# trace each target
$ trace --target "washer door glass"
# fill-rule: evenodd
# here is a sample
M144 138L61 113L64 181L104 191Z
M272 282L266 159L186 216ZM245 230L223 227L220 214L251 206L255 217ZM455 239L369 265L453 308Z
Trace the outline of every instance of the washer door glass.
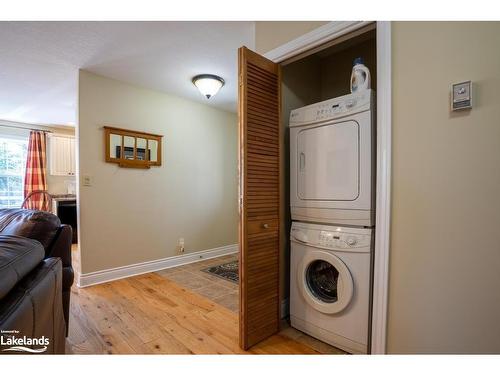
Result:
M297 267L297 286L305 300L308 304L316 310L324 313L331 314L339 313L348 306L353 296L354 288L354 284L349 270L343 261L338 257L330 252L313 250L305 252Z
M314 296L323 302L328 303L335 303L338 299L337 288L339 276L339 271L331 264L323 260L316 260L309 264L306 271L306 275L305 275L308 288Z

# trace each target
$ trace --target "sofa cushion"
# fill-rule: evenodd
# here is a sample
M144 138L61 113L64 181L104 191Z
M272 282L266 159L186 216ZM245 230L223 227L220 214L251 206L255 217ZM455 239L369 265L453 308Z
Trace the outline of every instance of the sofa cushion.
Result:
M25 276L31 271L43 260L45 253L44 249L40 242L30 239L18 236L6 235L0 235L0 299L7 295L12 288Z
M61 223L59 218L55 215L49 212L23 209L0 209L0 234L15 235L34 239L40 242L47 251L51 246L58 233Z

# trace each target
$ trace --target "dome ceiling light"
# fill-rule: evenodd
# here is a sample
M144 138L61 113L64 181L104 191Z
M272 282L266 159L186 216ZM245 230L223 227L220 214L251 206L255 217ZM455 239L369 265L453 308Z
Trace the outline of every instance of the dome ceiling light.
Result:
M192 83L196 86L203 96L204 96L208 99L217 94L218 91L223 87L225 83L224 79L216 75L208 74L202 74L196 76L192 78Z

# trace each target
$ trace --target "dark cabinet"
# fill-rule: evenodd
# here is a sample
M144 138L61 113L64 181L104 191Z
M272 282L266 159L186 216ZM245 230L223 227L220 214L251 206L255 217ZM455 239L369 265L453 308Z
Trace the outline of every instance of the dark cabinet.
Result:
M61 200L57 202L57 214L62 224L66 224L71 226L73 231L73 236L72 243L77 243L78 239L77 214L77 208L76 199L74 200Z

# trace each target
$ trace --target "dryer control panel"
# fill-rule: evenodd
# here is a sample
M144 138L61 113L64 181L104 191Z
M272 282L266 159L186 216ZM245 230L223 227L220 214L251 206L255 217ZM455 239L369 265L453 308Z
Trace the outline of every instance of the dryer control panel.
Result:
M289 125L291 127L312 123L324 121L369 110L371 108L374 97L374 90L365 90L358 93L343 96L317 103L297 109L291 111Z

